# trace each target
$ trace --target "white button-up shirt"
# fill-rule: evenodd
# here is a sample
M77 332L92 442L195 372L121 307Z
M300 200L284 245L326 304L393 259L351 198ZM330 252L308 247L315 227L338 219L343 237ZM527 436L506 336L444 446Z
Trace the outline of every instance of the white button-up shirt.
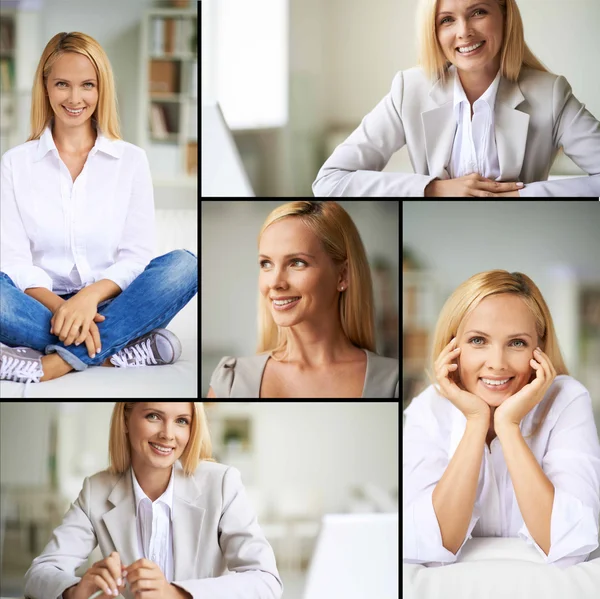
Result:
M456 555L443 547L440 528L432 503L432 494L454 454L466 428L466 418L450 401L438 394L432 384L415 398L404 412L406 417L403 434L403 562L439 566L455 562L459 557L465 542L472 537L518 537L535 546L545 561L563 567L583 562L598 546L600 506L600 446L589 393L585 387L571 376L561 375L556 377L543 399L523 420L520 426L523 436L531 432L534 421L542 412L547 401L556 393L555 400L537 436L525 441L555 489L551 520L551 546L547 557L531 536L521 514L500 441L497 437L491 442L491 450L485 443L474 508L464 541Z
M473 103L473 117L471 121L471 106L457 73L454 79L454 113L456 121L456 129L449 168L451 178L459 178L475 172L489 179L496 180L500 178L500 170L495 135L494 107L501 76L499 69L496 77L484 94ZM452 65L450 69L456 71L456 67Z
M173 467L167 490L154 503L149 499L139 484L131 466L131 473L135 498L139 556L150 560L158 565L168 583L173 582L173 531L172 527L173 507L174 471Z
M153 189L148 159L144 150L128 142L108 139L99 130L94 147L90 150L84 168L74 183L67 167L61 159L48 126L41 137L8 150L2 157L0 168L0 270L7 274L22 292L31 287L43 287L58 294L71 293L102 279L113 280L123 291L143 271L155 255L155 219Z

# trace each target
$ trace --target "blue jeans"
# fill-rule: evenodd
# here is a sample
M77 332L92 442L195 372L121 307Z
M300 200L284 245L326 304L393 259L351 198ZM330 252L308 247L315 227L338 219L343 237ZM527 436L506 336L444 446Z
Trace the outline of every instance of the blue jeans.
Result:
M121 350L132 341L158 328L165 328L178 312L197 294L198 288L197 256L187 250L174 250L152 260L141 274L122 292L114 298L99 302L97 312L106 317L104 321L96 324L99 330L101 342L101 350L94 359L90 358L85 344L64 346L57 336L50 333L52 312L43 305L17 288L9 276L0 271L0 342L11 347L27 347L49 354L56 352L77 371L85 370L90 366L99 366L109 357ZM71 299L75 292L60 296L66 300Z

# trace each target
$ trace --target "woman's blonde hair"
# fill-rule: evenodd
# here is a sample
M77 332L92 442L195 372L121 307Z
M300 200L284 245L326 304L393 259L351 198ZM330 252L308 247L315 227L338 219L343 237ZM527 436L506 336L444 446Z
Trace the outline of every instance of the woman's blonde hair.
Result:
M515 0L496 0L504 17L503 38L500 67L501 75L512 82L517 82L523 65L540 71L551 72L537 58L529 48L525 41L523 24L519 9ZM419 0L417 7L416 20L418 47L418 64L433 85L440 78L445 85L448 71L452 63L445 56L438 40L436 24L436 15L439 0Z
M188 443L180 459L185 475L192 476L201 461L215 461L212 457L212 445L204 408L202 402L191 402L193 407L192 420L190 427L190 435ZM125 425L134 407L136 402L116 402L112 413L109 440L109 466L108 471L112 474L119 475L124 473L129 467L131 463L131 455L129 439L125 430Z
M117 101L113 73L108 57L98 42L88 35L78 32L67 33L63 32L55 35L47 44L42 54L35 74L32 92L31 119L31 133L28 141L39 139L50 122L54 115L46 90L46 84L52 68L57 60L66 53L78 53L88 58L91 62L95 69L98 83L98 102L92 117L92 124L97 126L107 138L121 140Z
M454 337L458 337L462 331L463 323L481 302L487 297L504 293L517 295L527 306L534 318L539 347L548 356L556 371L557 376L569 374L560 351L559 345L550 311L539 289L529 277L519 272L510 273L505 270L491 270L474 275L460 285L445 302L440 314L434 331L429 362L429 369L425 369L426 375L439 393L443 395L435 378L435 362L442 351ZM539 415L532 431L527 437L533 437L540 429L555 398L551 397L546 403L543 413ZM464 389L460 381L458 370L450 372L449 376L460 388ZM529 380L535 379L535 371Z
M263 232L272 224L287 217L300 219L320 241L325 252L332 260L336 266L341 267L344 261L348 261L349 287L339 295L339 309L341 324L344 333L351 343L357 347L375 352L373 287L371 273L364 246L357 228L349 215L338 203L331 201L295 201L279 206L269 214L259 233L258 240L259 245ZM274 320L268 302L258 290L258 341L257 354L268 352L276 353L288 351L289 331L287 327L278 327Z

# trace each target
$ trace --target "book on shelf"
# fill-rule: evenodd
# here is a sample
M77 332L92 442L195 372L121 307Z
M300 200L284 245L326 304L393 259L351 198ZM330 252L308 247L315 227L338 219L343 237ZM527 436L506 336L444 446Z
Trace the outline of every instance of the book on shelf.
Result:
M14 70L14 63L13 59L7 58L2 58L0 61L0 91L5 92L9 92L13 91L14 85L14 79L15 75Z
M166 113L164 106L154 103L151 105L150 120L150 128L152 136L158 139L167 139L169 135L169 131L167 126Z
M14 26L13 21L8 19L2 18L0 21L0 52L11 52L14 48Z
M150 63L149 88L150 94L172 94L179 93L178 66L175 62L166 60L157 60L153 59Z
M172 55L184 55L193 52L192 43L194 32L194 25L190 19L186 18L174 18L154 17L152 20L152 25L150 29L150 37L149 46L151 50L151 54L155 56Z

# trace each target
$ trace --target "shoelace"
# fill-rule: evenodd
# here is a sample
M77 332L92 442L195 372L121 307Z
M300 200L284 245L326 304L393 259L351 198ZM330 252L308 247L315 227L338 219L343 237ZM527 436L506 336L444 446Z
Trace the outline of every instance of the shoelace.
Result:
M157 363L151 348L151 337L146 340L126 347L116 354L112 356L111 360L116 366L123 367L139 367Z
M11 380L22 383L39 382L39 378L43 377L43 371L39 362L33 361L21 360L7 355L2 357L0 361L0 380Z

